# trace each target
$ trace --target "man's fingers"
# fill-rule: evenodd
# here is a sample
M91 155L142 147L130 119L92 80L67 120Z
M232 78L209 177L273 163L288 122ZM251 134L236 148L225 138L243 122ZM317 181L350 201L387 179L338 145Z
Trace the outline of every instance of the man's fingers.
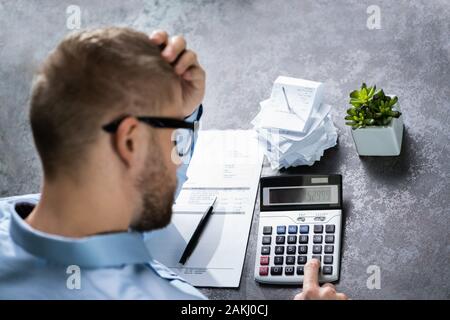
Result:
M346 294L342 293L337 293L336 295L336 299L339 300L348 300L348 298Z
M322 285L322 288L328 287L332 289L336 290L335 286L333 284L329 283L326 283Z
M161 47L165 47L167 44L169 37L167 32L163 30L155 30L150 36L150 40L155 44Z
M198 64L196 55L193 51L189 50L186 50L178 59L175 66L175 71L178 75L182 75L186 70Z
M163 55L164 59L170 63L174 62L177 58L179 54L186 50L186 40L181 36L175 36L171 38L170 38L166 46L162 52L162 57Z
M303 292L301 292L299 293L294 296L294 300L305 300L305 298Z
M304 275L303 290L306 291L318 288L319 287L318 278L320 263L317 259L311 259L305 266L304 271Z
M191 81L195 81L200 80L204 81L206 75L204 70L198 65L195 66L190 68L185 72L184 71L183 78L186 80Z

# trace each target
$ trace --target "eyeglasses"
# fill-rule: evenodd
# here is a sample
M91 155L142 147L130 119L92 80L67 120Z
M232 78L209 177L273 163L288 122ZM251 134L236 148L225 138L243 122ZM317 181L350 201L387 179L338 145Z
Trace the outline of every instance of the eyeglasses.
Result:
M135 118L139 121L156 128L171 128L176 129L171 137L176 149L178 156L183 157L187 155L192 149L194 141L194 136L198 129L198 121L190 122L177 119L161 117L153 117L139 116ZM103 130L109 133L115 133L122 121L129 117L129 115L123 116L107 124L102 126Z

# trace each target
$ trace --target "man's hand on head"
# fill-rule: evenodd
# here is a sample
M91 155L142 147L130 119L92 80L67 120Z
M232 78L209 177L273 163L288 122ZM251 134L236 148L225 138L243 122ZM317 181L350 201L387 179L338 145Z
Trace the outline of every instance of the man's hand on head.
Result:
M348 298L345 294L336 292L335 286L329 283L324 284L320 288L318 278L320 263L318 259L311 259L305 266L304 274L303 291L295 296L293 300L347 300Z
M186 40L181 36L177 36L169 37L168 33L159 29L151 34L150 39L153 43L163 48L161 53L163 58L173 66L176 73L181 78L184 114L186 116L191 115L201 103L203 99L205 91L205 72L199 63L195 52L186 48Z

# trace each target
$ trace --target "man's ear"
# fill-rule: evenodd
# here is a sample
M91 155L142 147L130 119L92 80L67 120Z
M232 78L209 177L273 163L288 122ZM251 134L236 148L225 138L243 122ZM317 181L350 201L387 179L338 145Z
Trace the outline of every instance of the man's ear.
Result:
M116 132L115 137L115 148L119 156L123 162L129 168L136 159L137 155L136 151L138 142L138 120L132 117L128 117L121 122Z

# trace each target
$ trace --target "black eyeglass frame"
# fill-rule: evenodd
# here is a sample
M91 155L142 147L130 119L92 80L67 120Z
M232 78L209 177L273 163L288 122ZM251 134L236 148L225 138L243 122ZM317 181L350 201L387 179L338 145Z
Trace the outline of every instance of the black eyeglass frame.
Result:
M192 122L187 121L173 118L163 117L137 116L125 115L109 123L102 126L103 130L111 134L116 132L118 128L122 121L129 117L134 117L139 121L156 128L186 129L193 131L193 136L190 142L189 148L187 150L192 150L194 143L194 137L198 129L199 125L199 121L196 120ZM187 153L181 153L178 151L180 157L184 157ZM176 140L174 140L174 145L177 146Z
M162 117L136 116L134 117L139 121L145 123L153 127L158 128L188 129L189 129L195 132L198 126L198 121L190 122L182 120L172 118ZM115 133L122 121L132 116L128 115L119 118L107 124L102 126L103 130L109 133Z

